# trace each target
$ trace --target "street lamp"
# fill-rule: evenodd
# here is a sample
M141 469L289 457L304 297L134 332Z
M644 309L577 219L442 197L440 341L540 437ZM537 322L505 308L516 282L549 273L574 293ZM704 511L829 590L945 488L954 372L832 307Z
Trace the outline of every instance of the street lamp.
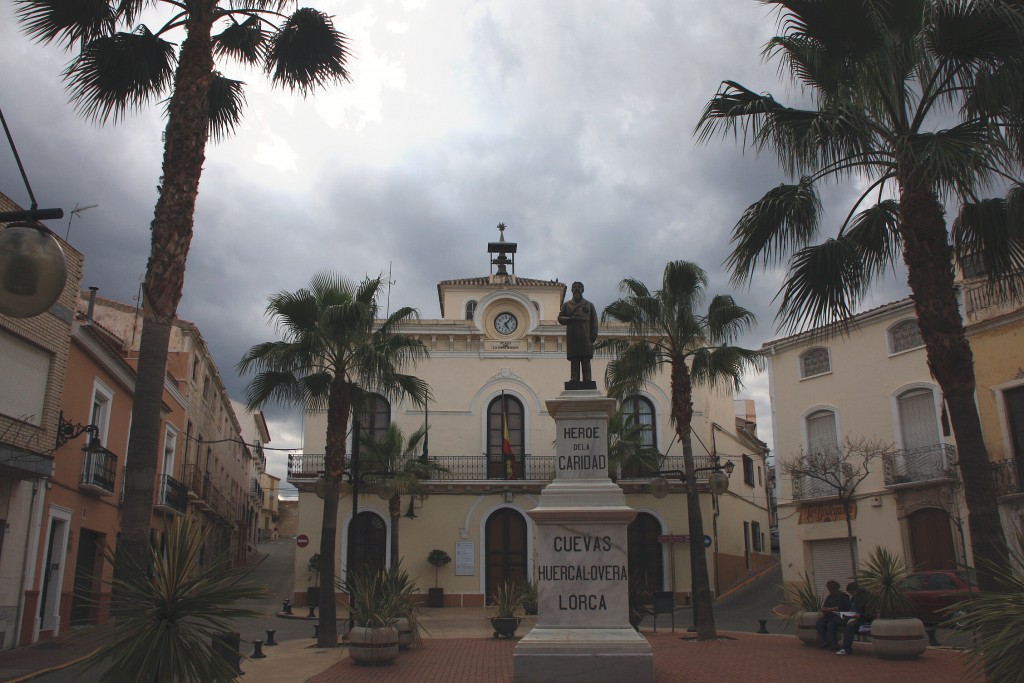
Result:
M715 464L711 466L695 468L694 473L710 471L708 483L712 493L719 495L728 490L730 477L736 465L730 460L723 465L716 460ZM660 499L666 497L669 491L669 483L666 477L673 477L678 479L680 483L685 483L687 478L683 470L660 470L647 475L651 477L650 488L650 493L656 498Z
M0 235L0 313L14 318L28 318L45 312L56 302L63 290L67 277L67 266L63 250L53 233L37 221L47 219L59 219L63 217L62 209L39 209L2 111L0 111L0 120L31 200L29 211L0 212L0 223L11 223Z

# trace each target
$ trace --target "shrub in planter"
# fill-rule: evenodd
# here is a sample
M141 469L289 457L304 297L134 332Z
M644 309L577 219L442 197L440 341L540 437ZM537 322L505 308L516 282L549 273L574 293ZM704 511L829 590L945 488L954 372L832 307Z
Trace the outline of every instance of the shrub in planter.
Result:
M521 621L521 617L516 614L523 608L523 597L521 580L506 579L497 586L491 598L495 608L495 615L490 618L495 638L500 636L513 637Z
M917 657L926 650L927 644L926 632L920 619L907 616L911 611L911 606L902 585L910 573L910 569L902 558L878 545L871 554L858 575L858 583L869 594L868 611L877 615L870 625L874 653L880 657L903 658Z
M434 549L427 555L427 560L435 569L435 586L428 591L428 607L443 607L444 603L444 589L437 586L438 582L438 572L440 568L448 565L451 561L450 555L445 551L441 549Z
M399 652L398 632L394 625L395 621L403 616L404 605L402 597L394 592L394 583L389 581L387 572L367 567L352 574L341 586L341 590L350 594L350 612L354 625L349 634L349 656L357 663L374 664L383 663L393 660Z
M816 624L821 615L821 607L823 603L823 597L817 593L809 575L801 575L801 580L796 586L785 591L784 604L797 610L787 617L787 621L796 621L796 634L799 640L806 645L818 646L819 641L816 629Z

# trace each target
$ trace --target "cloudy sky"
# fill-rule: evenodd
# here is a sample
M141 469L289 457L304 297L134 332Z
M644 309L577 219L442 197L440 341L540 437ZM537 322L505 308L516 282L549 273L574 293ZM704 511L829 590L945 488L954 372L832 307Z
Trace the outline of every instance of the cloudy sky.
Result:
M351 81L307 98L272 88L262 74L223 64L224 74L247 81L245 121L230 140L208 146L180 315L200 326L233 398L241 399L246 380L235 375L234 365L250 345L274 337L262 314L269 293L300 288L317 269L332 269L354 278L391 272L391 305L414 305L425 318L439 317L436 281L487 274L486 242L497 238L496 224L507 224L507 239L518 242L517 273L525 277L585 281L588 298L601 308L617 297L617 282L629 275L655 286L668 259L692 259L710 272L713 293L731 291L722 263L729 251L729 233L743 209L785 178L770 156L758 158L730 138L699 147L692 133L702 108L725 78L791 102L801 95L760 58L760 48L776 29L776 16L755 0L347 0L310 3L331 15L352 46ZM0 5L0 101L40 207L94 207L49 226L86 255L84 286L97 286L101 295L131 304L144 274L162 153L160 106L134 112L117 125L93 123L78 116L68 102L60 74L72 56L55 45L39 46L18 32L11 1ZM779 335L772 324L779 274L770 272L733 295L759 316L759 326L743 341L753 348ZM301 447L301 416L293 409L268 409L274 447ZM772 443L767 377L751 376L739 397L756 398L761 436ZM24 206L30 202L7 147L0 149L0 190ZM880 288L871 306L905 295L898 276ZM272 457L272 472L284 476L284 454Z

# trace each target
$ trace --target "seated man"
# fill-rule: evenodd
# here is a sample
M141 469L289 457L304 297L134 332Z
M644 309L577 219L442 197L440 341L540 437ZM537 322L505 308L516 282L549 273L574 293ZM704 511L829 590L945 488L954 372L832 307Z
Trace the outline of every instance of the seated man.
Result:
M869 604L870 598L868 593L860 588L857 583L848 583L846 589L851 598L852 607L851 611L857 615L848 620L846 624L842 647L835 654L840 655L846 655L853 654L853 642L861 627L871 622L872 618L869 614Z
M839 648L836 640L837 626L844 622L837 612L848 612L853 610L849 595L840 591L840 584L834 580L830 580L825 584L829 594L825 599L821 611L823 616L815 623L822 649L830 648L834 650Z

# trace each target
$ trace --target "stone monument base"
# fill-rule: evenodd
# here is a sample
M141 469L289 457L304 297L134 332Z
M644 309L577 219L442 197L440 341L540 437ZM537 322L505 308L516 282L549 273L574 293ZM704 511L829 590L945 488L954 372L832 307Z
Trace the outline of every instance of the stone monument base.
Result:
M654 660L650 645L638 632L631 628L535 628L517 643L513 663L513 683L620 683L625 680L634 683L654 683Z

